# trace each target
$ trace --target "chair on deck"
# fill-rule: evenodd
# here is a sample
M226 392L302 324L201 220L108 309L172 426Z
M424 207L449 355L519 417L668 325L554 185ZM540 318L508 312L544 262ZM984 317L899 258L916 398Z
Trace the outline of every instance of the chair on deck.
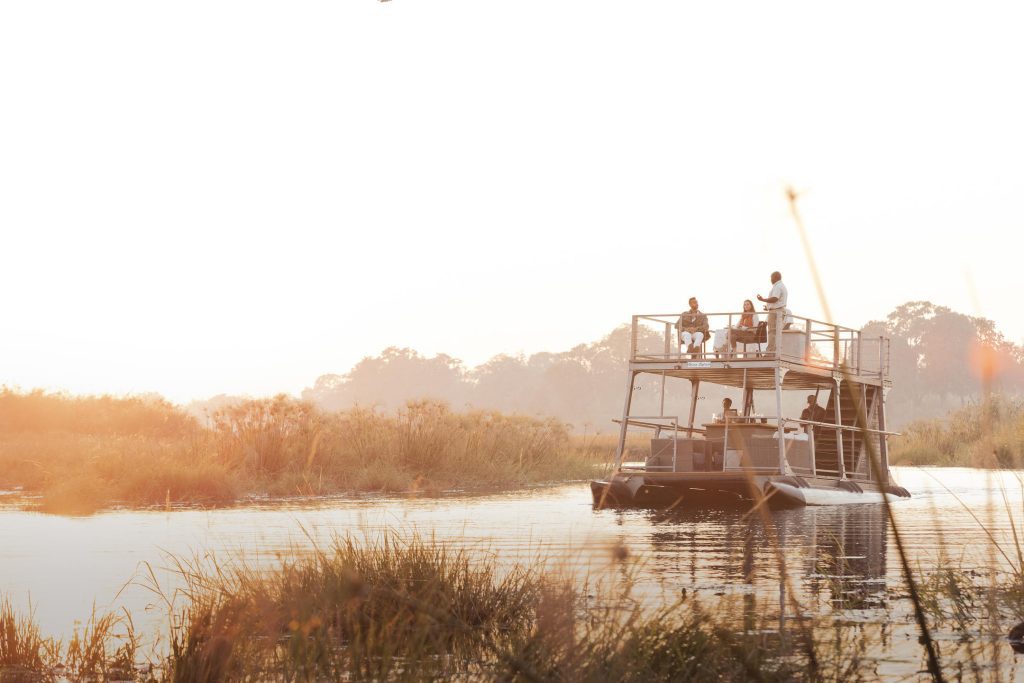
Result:
M760 321L755 329L745 332L735 333L734 342L744 345L743 354L749 354L748 345L757 345L757 354L759 357L762 352L762 344L767 344L767 321Z

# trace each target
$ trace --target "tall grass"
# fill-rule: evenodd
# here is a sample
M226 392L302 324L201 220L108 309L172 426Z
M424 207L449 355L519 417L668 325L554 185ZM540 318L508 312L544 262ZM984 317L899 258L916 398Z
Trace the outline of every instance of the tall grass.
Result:
M6 608L0 612L0 626L15 646L0 651L0 680L150 680L201 682L256 680L425 680L592 681L869 680L870 671L859 647L849 647L856 633L841 625L814 644L821 663L811 667L802 650L793 650L769 620L767 605L747 610L747 623L737 621L735 605L724 599L713 607L690 597L656 610L640 607L627 582L620 592L602 591L549 571L542 562L506 566L494 554L456 549L419 538L387 534L376 542L357 543L345 538L270 572L243 565L227 568L180 561L178 567L186 581L184 606L167 597L171 626L168 654L144 673L130 665L137 655L134 638L115 633L116 619L94 617L78 643L67 646L39 635L36 625Z
M610 557L617 580L607 585L565 575L541 559L513 564L486 550L455 547L424 538L387 532L372 539L339 536L329 545L288 557L273 571L238 561L217 565L208 559L174 560L185 587L167 596L153 577L148 585L163 596L170 627L166 652L143 661L128 617L92 616L67 645L40 634L37 624L0 600L0 681L113 680L194 681L433 680L582 681L878 681L878 664L907 657L913 625L895 631L906 617L885 598L869 624L842 600L843 587L860 589L839 564L827 571L838 582L823 610L807 609L809 641L800 640L802 625L785 625L779 603L749 595L698 598L686 595L663 604L637 593L631 578L638 567L626 553ZM922 575L917 588L932 628L942 634L942 672L951 680L1001 680L1006 672L998 666L1008 626L1021 618L1021 583L1016 576L995 573L987 584L976 571L950 562ZM837 545L838 559L848 553Z
M98 614L94 611L85 623L76 629L67 645L55 638L42 635L33 617L15 612L8 599L0 594L0 680L4 683L27 683L32 682L134 680L140 670L136 666L138 643L131 619L126 615Z
M566 425L553 420L480 411L457 413L437 402L414 402L392 415L365 408L336 413L323 412L311 404L283 397L246 401L213 414L208 424L202 424L169 403L132 398L81 397L2 390L0 398L0 466L0 488L18 488L41 495L43 510L86 513L111 504L144 505L190 503L213 505L229 503L246 494L315 495L349 491L393 492L506 487L587 478L613 446L571 436Z
M417 538L391 535L365 545L345 538L268 574L249 567L202 569L192 563L179 565L188 582L188 605L177 615L166 671L170 680L434 680L442 678L545 681L631 681L810 680L822 673L834 680L863 680L868 672L857 648L834 651L835 632L813 644L819 662L812 666L803 649L793 650L767 620L754 616L745 629L735 618L734 606L723 600L712 608L693 598L652 610L640 607L627 584L621 593L603 592L544 570L543 564L502 566L494 555L460 550ZM841 627L840 639L851 640Z
M1024 466L1024 399L1007 397L994 394L985 400L969 404L944 418L914 422L904 429L902 436L890 439L890 460L895 464L978 467L987 468L1009 467L1018 468Z

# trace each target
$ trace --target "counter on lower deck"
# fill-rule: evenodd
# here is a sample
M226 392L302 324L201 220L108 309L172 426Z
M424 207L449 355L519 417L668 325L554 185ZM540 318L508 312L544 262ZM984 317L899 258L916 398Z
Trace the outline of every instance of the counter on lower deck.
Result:
M725 423L711 423L703 425L705 433L704 438L689 437L665 438L655 438L651 440L651 452L644 463L648 471L687 472L711 472L747 468L778 471L779 463L778 427L758 417L758 421L730 421L727 432ZM785 433L785 455L789 466L807 472L811 472L811 457L810 444L806 434L790 428Z

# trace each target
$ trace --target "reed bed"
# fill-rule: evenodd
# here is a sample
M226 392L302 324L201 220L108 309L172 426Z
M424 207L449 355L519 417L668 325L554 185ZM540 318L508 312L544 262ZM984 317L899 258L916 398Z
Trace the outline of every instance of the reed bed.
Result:
M185 587L166 594L149 571L146 584L163 598L169 625L165 650L142 655L128 615L93 615L66 645L41 634L31 617L17 614L0 598L0 681L316 681L339 680L413 681L446 679L473 681L875 681L888 661L912 658L921 648L903 587L895 583L865 621L863 607L842 598L851 587L842 565L845 549L837 547L836 565L822 570L834 581L818 604L804 600L801 618L780 619L780 604L751 595L681 596L666 602L641 593L633 579L642 561L623 551L610 554L614 582L604 583L568 574L541 558L520 562L505 561L485 548L468 548L392 531L373 537L338 536L328 545L293 553L274 568L250 565L234 557L221 564L209 557L170 558ZM947 559L936 569L917 573L917 590L936 647L938 668L930 673L923 661L915 679L995 681L1013 677L1006 634L1024 616L1021 568L979 572Z
M17 614L7 599L0 595L0 683L46 683L62 681L136 681L148 667L137 665L138 641L129 615L99 614L95 612L75 631L67 644L58 639L42 635L32 615Z
M166 598L170 626L169 653L142 665L126 666L127 657L138 654L115 635L112 621L94 620L98 625L83 635L88 647L65 647L41 637L31 621L12 614L7 618L20 643L17 668L0 658L0 676L37 676L23 680L52 680L55 671L72 680L103 680L114 672L125 680L185 681L468 680L541 681L714 681L871 680L870 662L864 655L859 630L837 622L819 632L781 633L768 606L723 599L710 603L687 596L660 608L644 608L627 580L614 590L571 579L539 560L526 564L503 564L493 553L455 548L419 537L385 533L377 542L338 537L330 546L288 560L272 572L237 563L227 567L177 559L186 588Z
M0 392L0 487L40 496L40 508L55 512L88 513L113 504L136 506L189 504L225 505L247 495L312 496L343 492L438 492L454 489L494 489L587 478L594 474L595 463L608 462L614 445L572 435L566 425L555 420L480 411L458 413L439 402L414 402L392 415L365 408L335 413L325 412L308 403L282 397L247 401L214 413L206 425L161 400L100 397L74 397L36 392L25 394L4 390Z
M902 436L890 440L890 459L895 464L975 467L984 468L1024 468L1024 399L993 394L985 400L971 403L943 418L913 422L904 429Z

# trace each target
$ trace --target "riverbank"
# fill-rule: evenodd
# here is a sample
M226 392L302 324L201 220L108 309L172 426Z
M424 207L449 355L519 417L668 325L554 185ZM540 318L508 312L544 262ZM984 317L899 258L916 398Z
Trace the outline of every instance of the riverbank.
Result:
M1018 469L1024 467L1024 399L1002 397L997 395L984 402L972 403L941 418L914 422L901 430L903 435L890 439L890 463L897 465L926 465L935 466Z
M247 401L214 413L205 424L165 401L134 398L74 397L36 392L26 394L5 390L0 393L0 488L38 496L38 508L50 512L87 513L117 504L132 507L185 504L205 506L229 505L248 496L315 496L351 492L440 492L446 490L497 489L590 478L597 464L609 461L614 446L610 440L571 436L567 426L554 420L479 411L456 413L440 402L416 402L392 415L361 408L335 413L323 412L311 404L282 397Z

